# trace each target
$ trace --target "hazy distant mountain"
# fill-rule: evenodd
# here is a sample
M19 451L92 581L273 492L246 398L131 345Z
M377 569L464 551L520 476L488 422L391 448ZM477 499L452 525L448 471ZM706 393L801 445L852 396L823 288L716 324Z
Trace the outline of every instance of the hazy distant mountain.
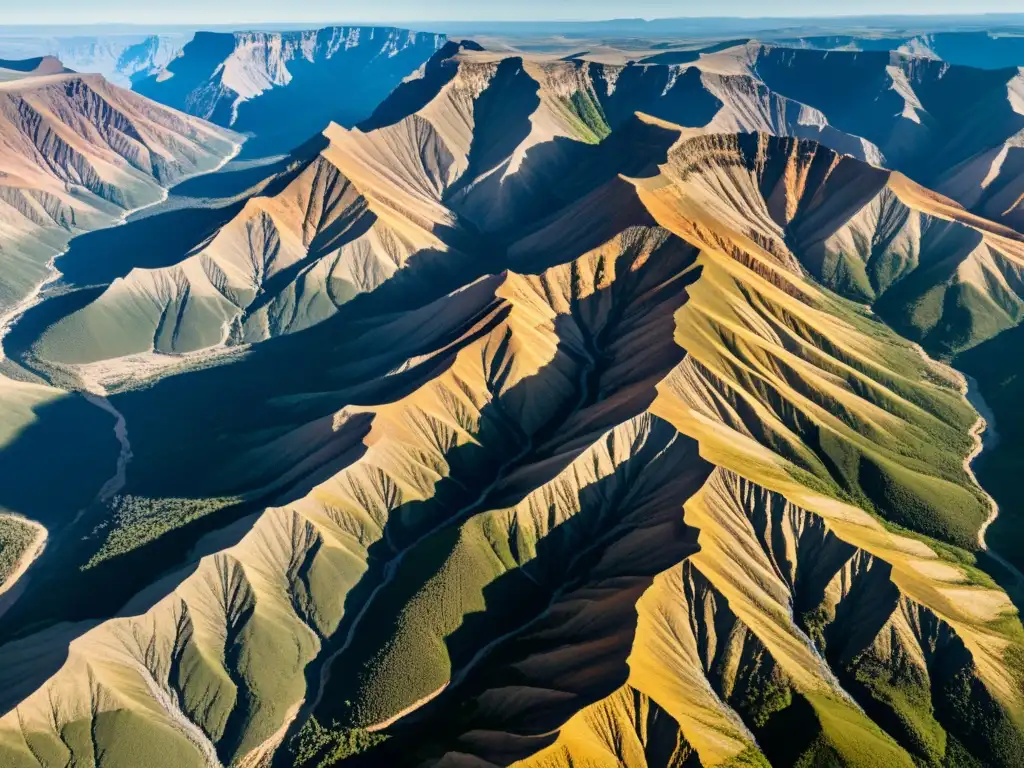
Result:
M1024 66L1024 27L1018 30L999 34L983 31L972 32L968 31L924 33L900 37L892 37L869 35L840 35L779 39L777 43L788 46L804 46L823 49L889 51L899 51L914 55L934 58L956 64L988 69L995 69Z
M48 55L58 58L70 69L83 73L99 73L116 85L130 87L133 79L159 69L172 60L191 37L191 33L177 32L154 34L135 33L105 34L74 34L59 36L20 34L14 36L8 28L0 30L0 57L24 58Z
M404 78L417 70L446 41L443 36L385 27L331 27L314 31L213 33L201 31L165 69L135 83L135 90L150 98L242 132L254 132L257 137L246 146L247 153L289 150L321 130L329 121L351 126L369 115L380 101Z
M12 60L0 59L0 82L34 76L58 74L64 73L69 71L58 58L48 56L19 60Z
M539 21L443 22L419 23L419 28L436 29L452 36L476 36L525 38L566 37L574 38L697 39L755 36L766 39L776 39L781 37L833 35L882 36L913 35L940 32L1005 30L1024 30L1024 14L1003 13L999 14L895 15L854 15L787 17L677 17L650 19L627 18L587 21Z

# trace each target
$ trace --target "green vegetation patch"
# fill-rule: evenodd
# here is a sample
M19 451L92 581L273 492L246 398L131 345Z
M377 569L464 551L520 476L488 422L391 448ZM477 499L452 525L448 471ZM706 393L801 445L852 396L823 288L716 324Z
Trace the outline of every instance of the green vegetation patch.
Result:
M119 495L110 501L111 513L109 519L98 525L92 532L92 537L106 536L103 544L84 566L83 571L94 567L107 560L125 554L153 541L170 531L184 526L197 519L236 503L237 499L224 497L200 499L166 498L150 498L132 495Z
M62 725L59 733L49 729L23 732L24 742L19 744L9 735L0 740L0 764L7 768L55 768L59 766L100 766L108 768L204 768L208 763L193 744L169 724L126 708L97 713L94 717L74 720Z
M37 529L23 520L13 517L2 516L0 520L0 585L4 584L15 570L22 557L33 543L37 535Z
M884 517L903 526L964 548L975 547L977 543L977 532L988 515L977 495L962 487L941 479L917 472L894 463L865 455L860 468L859 485Z
M855 505L891 523L965 550L977 548L977 532L988 515L988 502L964 469L963 462L973 444L969 431L978 416L961 394L955 372L927 363L909 344L855 303L832 295L824 307L879 343L877 360L854 357L815 330L794 324L784 317L787 326L825 353L812 359L815 365L840 378L855 395L900 418L904 424L894 424L875 419L869 409L863 412L841 407L835 402L818 403L841 421L843 425L806 423L798 420L792 426L812 453L795 461L801 471L794 470L794 478L807 485L807 472L818 477L811 487L822 491L821 483L832 486L827 493ZM845 372L843 366L854 368L884 388L870 386Z
M823 766L885 766L889 768L912 768L914 763L911 757L887 734L873 722L847 703L822 694L809 694L808 699L816 714L821 726L821 738L798 759L795 765L801 768L819 768Z
M396 578L378 594L374 604L375 621L363 623L350 648L335 661L325 704L332 708L321 711L329 716L337 716L351 724L366 725L382 721L448 682L451 670L450 649L446 639L460 628L467 616L488 608L484 589L509 567L499 561L474 520L461 528L448 528L421 542L403 560ZM350 708L328 702L351 702Z
M857 682L874 701L865 704L866 711L916 757L930 764L940 764L946 749L946 732L935 718L932 704L929 679L904 658L895 658L883 661L867 653L857 664L853 674Z
M730 703L755 730L763 729L774 715L790 706L793 702L792 691L789 680L776 664L769 654L762 652L744 658L741 662L741 668L738 672L738 677L742 681L739 687L730 698Z
M304 724L301 730L292 738L288 748L293 760L294 768L327 768L340 762L347 758L361 753L386 740L387 736L359 729L343 728L334 723L329 727L322 726L315 717L311 717Z
M770 768L770 764L762 752L752 745L722 764L722 768Z
M582 141L593 144L597 144L610 135L611 131L601 107L593 93L587 89L581 89L574 92L570 97L559 97L559 104L569 122L573 127L577 138Z

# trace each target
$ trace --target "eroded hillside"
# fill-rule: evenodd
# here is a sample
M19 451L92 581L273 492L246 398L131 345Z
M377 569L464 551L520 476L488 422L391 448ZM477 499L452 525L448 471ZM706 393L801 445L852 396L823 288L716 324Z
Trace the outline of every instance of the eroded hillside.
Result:
M0 226L3 236L3 274L0 278L0 308L6 325L9 311L49 274L47 263L77 234L123 220L129 212L164 199L168 187L187 176L213 169L238 149L234 134L154 103L111 85L97 75L82 75L66 72L54 58L36 60L18 77L0 82Z
M978 565L994 506L970 471L982 426L958 375L892 329L952 353L1015 323L1022 236L886 168L905 126L860 125L817 93L789 93L790 54L750 44L704 56L691 65L626 66L509 57L451 44L393 92L359 128L328 127L322 147L271 193L254 197L173 265L132 270L50 325L22 361L42 376L108 395L101 402L120 445L116 491L49 511L49 562L0 621L0 763L13 766L538 766L1015 766L1024 750L1024 633L1012 598ZM898 81L942 89L923 62L887 55L839 61L864 67L864 100ZM12 443L30 452L49 423L42 407Z
M983 222L903 178L890 184L860 164L848 160L820 193L824 208L796 223L790 210L771 219L783 229L800 226L799 258L812 276L852 299L871 304L903 333L946 355L954 354L1016 324L1021 317L1015 232L1012 147L1024 125L1018 109L1018 76L1003 70L981 71L901 54L832 52L793 50L753 43L714 51L681 65L616 65L505 56L450 43L390 95L367 121L351 130L333 126L325 132L330 144L292 185L271 199L254 198L229 226L169 267L136 270L46 333L34 352L41 361L62 364L99 363L119 376L138 367L132 356L174 354L222 350L309 328L335 315L353 296L373 291L409 266L452 288L458 283L459 263L482 237L499 250L534 223L616 175L638 175L665 161L671 137L658 123L670 123L686 137L753 132L814 141L855 160L892 167L919 181L934 183L958 204L1005 225ZM862 200L835 193L847 172L864 178ZM840 98L828 82L852 82L853 91ZM978 108L959 109L965 91ZM752 214L741 202L732 217ZM84 344L82 329L96 329ZM812 231L822 221L829 233Z
M50 328L33 351L41 361L65 365L93 364L116 375L155 363L146 353L177 354L230 348L305 329L335 315L353 296L374 291L408 268L418 275L402 281L456 287L468 271L480 274L474 249L501 249L532 223L576 200L618 174L640 175L662 161L678 135L637 114L650 114L700 133L755 130L827 140L867 161L880 159L867 143L831 129L818 113L770 94L748 75L722 75L691 69L681 74L669 67L609 67L578 61L549 63L513 58L496 59L488 53L449 44L415 77L398 88L363 126L349 131L334 125L325 132L330 144L289 187L271 199L256 198L226 227L170 268L132 271L84 308Z
M31 682L7 680L11 710L0 722L0 751L8 765L332 765L356 745L367 765L954 765L1012 766L1024 743L1020 656L1024 634L1010 598L973 564L990 503L965 468L977 419L956 376L895 334L857 302L879 301L935 258L969 265L1016 263L1020 238L899 176L805 139L716 132L707 126L737 112L708 90L699 69L666 87L667 68L609 74L579 61L544 64L471 52L434 60L357 130L328 129L329 146L278 195L250 200L241 214L173 269L134 272L53 329L38 347L85 371L101 360L260 340L245 353L109 397L133 432L133 459L120 508L92 507L63 534L65 560L84 564L75 589L88 590L131 560L134 578L154 582L108 621L60 626L61 605L19 604L8 620L30 626L0 649L4 670L37 669ZM159 518L181 559L148 562L125 547L153 512L175 499L180 518ZM88 328L100 352L62 341L63 328ZM677 88L707 95L704 108L672 95ZM124 316L139 335L119 333Z

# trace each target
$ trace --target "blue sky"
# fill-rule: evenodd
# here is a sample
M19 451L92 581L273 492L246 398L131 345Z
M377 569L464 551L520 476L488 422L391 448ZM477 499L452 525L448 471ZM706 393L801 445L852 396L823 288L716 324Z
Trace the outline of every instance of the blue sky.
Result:
M727 16L811 16L861 14L1024 12L1022 0L819 0L519 0L504 2L487 0L162 0L0 0L0 24L150 23L229 24L249 22L483 20L596 19L630 17Z

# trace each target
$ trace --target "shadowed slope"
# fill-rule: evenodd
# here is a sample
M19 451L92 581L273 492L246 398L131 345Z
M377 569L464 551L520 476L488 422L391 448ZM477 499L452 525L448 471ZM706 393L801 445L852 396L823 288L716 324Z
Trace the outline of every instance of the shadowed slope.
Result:
M69 570L103 555L54 600L19 604L3 629L19 636L0 650L13 709L0 722L0 755L17 768L84 762L194 765L551 766L949 765L978 763L1011 768L1024 745L1020 620L1008 596L974 565L989 502L965 468L977 419L954 376L837 292L879 303L946 261L978 267L980 247L1010 266L1019 258L1014 234L895 174L809 141L761 134L699 135L717 120L828 131L813 112L773 99L719 61L696 72L606 67L463 52L432 62L360 129L328 128L329 145L281 193L257 198L179 265L211 297L229 297L235 332L265 340L110 399L134 431L127 507L92 506L65 533L59 556ZM312 323L299 324L303 276L325 265L367 282ZM188 336L190 303L176 299L145 340L171 345ZM380 273L382 232L433 246ZM150 522L169 526L133 549ZM712 81L729 99L696 97ZM215 503L180 512L179 501ZM133 579L150 586L130 600Z
M145 96L241 132L253 132L257 136L245 146L246 156L264 156L291 150L331 121L350 126L366 118L386 95L405 78L418 70L445 42L444 36L386 27L329 27L317 30L290 32L199 32L164 69L134 83L134 89Z

